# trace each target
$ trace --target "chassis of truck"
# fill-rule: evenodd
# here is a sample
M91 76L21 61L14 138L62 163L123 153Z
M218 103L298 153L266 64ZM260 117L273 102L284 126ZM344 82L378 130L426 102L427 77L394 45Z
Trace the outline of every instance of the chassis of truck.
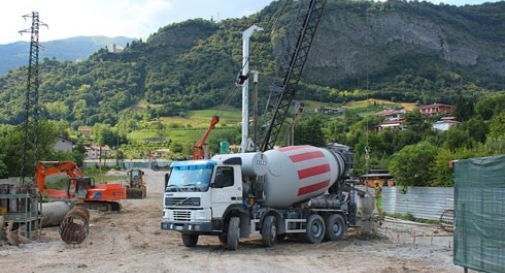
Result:
M352 154L346 146L335 144L326 149L309 146L291 146L265 152L221 155L214 156L211 160L197 160L176 162L172 163L170 176L166 176L163 214L161 229L180 231L185 246L194 248L200 235L217 235L226 249L237 250L240 238L247 238L253 234L260 234L264 245L269 247L289 235L302 234L309 243L319 243L324 240L340 240L349 225L356 225L356 207L354 188L345 182L349 175L352 164Z

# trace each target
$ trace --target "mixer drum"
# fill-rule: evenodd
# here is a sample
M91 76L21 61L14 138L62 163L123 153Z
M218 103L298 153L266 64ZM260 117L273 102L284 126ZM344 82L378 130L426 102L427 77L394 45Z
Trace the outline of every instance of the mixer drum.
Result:
M268 160L268 164L269 168L265 178L264 192L265 196L265 205L275 208L287 208L296 203L304 201L324 193L331 187L342 174L345 168L344 161L339 154L334 154L328 150L311 146L290 146L273 150L265 151L265 156Z

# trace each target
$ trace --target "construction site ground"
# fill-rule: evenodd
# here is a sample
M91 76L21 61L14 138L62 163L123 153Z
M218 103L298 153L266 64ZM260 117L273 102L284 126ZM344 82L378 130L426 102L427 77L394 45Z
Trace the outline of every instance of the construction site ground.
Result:
M9 246L0 246L0 272L202 272L397 272L463 272L462 268L452 265L452 237L431 227L384 223L379 230L385 236L365 239L352 229L340 242L327 242L317 245L304 243L302 239L290 238L271 248L263 248L259 235L242 241L238 251L227 251L221 246L217 237L201 236L196 248L187 248L182 245L179 233L160 230L164 173L146 170L145 177L148 189L148 198L141 200L128 200L125 208L120 213L106 212L92 212L89 236L80 246L68 246L59 238L58 227L42 229L41 238L31 243L19 247Z

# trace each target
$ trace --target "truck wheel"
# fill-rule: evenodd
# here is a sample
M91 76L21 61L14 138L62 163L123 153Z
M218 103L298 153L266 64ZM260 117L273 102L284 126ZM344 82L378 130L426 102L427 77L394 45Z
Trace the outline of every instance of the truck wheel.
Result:
M345 232L346 228L345 220L344 219L341 215L337 214L331 214L326 220L326 239L330 241L336 241L340 239L341 239Z
M223 232L224 233L222 233L218 235L219 241L220 241L222 245L226 247L227 238L227 234Z
M184 246L188 247L192 247L196 246L199 236L198 234L180 234L182 235L182 239Z
M306 228L306 238L309 243L315 244L319 243L324 239L325 233L325 225L324 220L320 215L316 214L313 214L308 217Z
M231 250L236 250L238 247L240 233L239 228L240 222L240 218L238 217L231 217L229 221L228 226L226 242L226 249Z
M261 229L261 233L262 237L263 245L267 247L272 247L276 242L277 234L276 217L272 215L268 215L270 216L266 216L263 222Z

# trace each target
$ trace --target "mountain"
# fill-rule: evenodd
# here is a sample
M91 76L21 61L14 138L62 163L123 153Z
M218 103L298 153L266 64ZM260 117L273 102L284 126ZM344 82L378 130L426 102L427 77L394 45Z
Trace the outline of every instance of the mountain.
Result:
M455 103L460 96L476 96L505 89L505 2L489 3L459 7L425 2L391 0L386 2L328 0L304 73L297 98L339 103L371 97L393 100L425 103L438 102ZM260 72L261 103L265 103L270 85L281 80L288 58L296 39L298 26L308 1L279 0L272 3L261 11L248 17L217 22L198 19L169 25L152 34L146 41L132 41L122 53L111 53L101 49L90 56L88 60L76 63L47 60L41 64L41 96L42 114L51 119L66 119L76 126L99 122L129 126L131 122L161 116L185 115L186 110L201 109L224 104L240 105L237 89L234 85L235 76L241 67L241 32L254 23L265 27L266 31L254 35L251 44L250 67ZM0 77L0 123L19 123L22 119L22 95L27 68L20 68Z
M113 37L113 38L102 36L80 36L71 38L42 42L41 44L42 48L39 53L41 59L48 58L55 58L58 60L69 60L67 61L83 60L101 48L115 44L125 48L127 43L132 41L132 38L122 37ZM0 74L4 74L10 70L26 65L28 61L29 42L20 41L12 43L0 45Z

